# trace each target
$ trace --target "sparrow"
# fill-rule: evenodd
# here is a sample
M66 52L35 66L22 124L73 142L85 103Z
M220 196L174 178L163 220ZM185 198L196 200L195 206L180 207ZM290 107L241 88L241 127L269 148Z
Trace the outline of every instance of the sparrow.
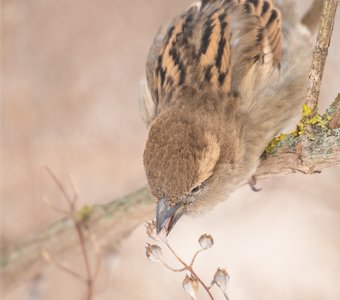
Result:
M147 58L146 67L146 81L141 103L142 116L149 129L143 156L144 167L150 191L157 202L156 215L157 234L164 228L167 235L183 215L197 215L211 209L255 173L261 156L269 142L286 126L288 121L298 113L305 94L311 55L311 40L309 31L301 24L293 1L247 0L203 0L194 4L173 20L165 30L160 29L154 39Z

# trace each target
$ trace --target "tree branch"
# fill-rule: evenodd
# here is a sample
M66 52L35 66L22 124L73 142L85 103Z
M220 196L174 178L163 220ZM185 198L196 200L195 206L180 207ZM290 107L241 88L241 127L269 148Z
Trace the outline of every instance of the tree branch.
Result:
M69 218L63 218L50 226L38 234L21 242L16 245L1 249L1 289L5 291L19 284L27 281L43 270L46 265L42 255L42 251L47 251L53 259L59 257L64 253L75 248L76 250L79 245L74 227L74 222ZM87 207L78 211L77 215L85 229L90 227L91 233L95 234L98 240L102 239L109 240L112 245L116 245L136 227L142 222L147 219L152 215L153 207L153 200L145 187L140 190L104 205Z
M306 104L309 107L313 114L317 114L317 107L318 101L324 69L332 34L334 23L335 16L338 3L338 0L324 0L323 3L322 13L317 37L317 41L313 51L312 65L311 70L309 76L309 85Z
M257 171L255 178L259 179L299 172L310 174L317 172L329 167L340 166L340 128L330 129L321 121L313 125L313 132L306 130L300 134L296 132L280 136L269 145ZM77 247L79 241L75 238L74 223L68 218L63 218L35 236L10 247L4 248L1 260L1 267L2 273L1 288L7 290L32 278L43 270L45 264L41 254L45 248L51 256L56 258L66 252L71 251ZM80 210L78 214L85 228L90 228L92 233L96 235L98 239L109 240L112 245L117 245L123 238L127 236L140 224L153 216L154 208L154 202L146 187L105 205L98 205ZM331 122L336 115L340 113L340 94L329 109L323 120Z
M309 90L302 120L295 131L291 134L281 135L268 146L255 175L257 179L299 172L310 174L321 171L326 168L340 165L340 94L329 108L324 116L317 114L317 104L322 76L333 26L337 0L325 0L317 44L314 50ZM1 249L1 288L5 291L32 278L41 272L45 265L42 255L44 250L55 258L76 248L78 244L73 222L70 218L65 218L53 224L42 232L15 245ZM134 228L153 215L154 207L154 201L145 187L137 191L107 204L83 208L77 214L86 233L86 228L90 228L97 238L108 241L113 245L117 245L121 240L132 232Z

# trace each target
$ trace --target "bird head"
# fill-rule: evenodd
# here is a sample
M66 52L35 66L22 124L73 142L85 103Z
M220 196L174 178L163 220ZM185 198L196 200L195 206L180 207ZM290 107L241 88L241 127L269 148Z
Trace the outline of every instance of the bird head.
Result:
M163 228L168 234L182 215L199 213L213 205L223 193L228 190L228 184L233 184L234 173L237 169L243 155L240 139L240 131L235 127L231 128L222 120L204 110L187 113L183 107L179 109L171 109L160 115L151 123L144 151L144 164L147 178L150 189L157 202L156 221L158 234Z

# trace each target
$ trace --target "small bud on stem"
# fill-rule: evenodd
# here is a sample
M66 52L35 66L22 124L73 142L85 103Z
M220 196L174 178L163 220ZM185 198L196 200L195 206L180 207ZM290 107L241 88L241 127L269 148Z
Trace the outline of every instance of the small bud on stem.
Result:
M190 275L186 275L182 283L184 290L194 299L196 299L200 284L211 300L215 300L208 285L206 285L193 269L193 265L198 254L210 248L214 245L214 240L212 236L208 234L202 234L198 240L201 249L196 251L189 264L182 260L171 246L168 241L166 236L155 235L156 221L146 222L146 232L149 238L158 243L162 243L174 256L182 266L182 268L173 268L164 261L162 249L158 245L147 243L146 250L146 257L152 261L161 263L168 269L174 272L182 272L187 271ZM211 286L215 284L223 291L223 294L227 300L228 297L225 291L229 277L229 276L225 270L219 268L215 274Z
M186 275L184 280L182 284L182 285L184 289L193 299L197 299L196 296L199 289L199 282L196 278L191 275L191 276Z
M218 268L214 276L214 278L212 282L212 284L216 284L225 294L226 291L227 285L229 281L229 275L225 269Z
M151 222L147 222L146 225L146 232L149 237L153 235L155 231L156 227L156 223L153 219Z
M162 259L163 255L162 251L160 247L156 245L153 245L147 244L146 250L146 254L147 258L151 260L151 261L158 262L162 262Z
M200 247L204 250L206 250L212 247L214 243L213 237L212 236L207 234L203 234L199 239L198 241L200 245Z

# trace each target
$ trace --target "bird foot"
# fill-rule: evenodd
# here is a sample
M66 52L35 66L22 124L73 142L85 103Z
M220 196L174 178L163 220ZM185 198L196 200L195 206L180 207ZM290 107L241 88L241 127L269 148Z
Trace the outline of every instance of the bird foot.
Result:
M256 186L256 182L257 184L255 176L251 176L251 177L248 181L248 185L249 185L252 191L257 192L261 191L263 189L261 188L257 188Z

